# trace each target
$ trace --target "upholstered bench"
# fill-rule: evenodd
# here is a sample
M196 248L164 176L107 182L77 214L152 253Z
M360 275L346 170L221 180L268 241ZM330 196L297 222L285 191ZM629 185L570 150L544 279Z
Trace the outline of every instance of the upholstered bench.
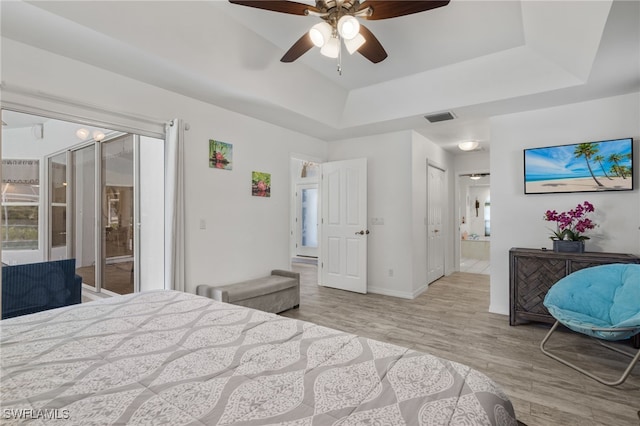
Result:
M208 297L218 301L239 305L273 313L278 313L290 309L299 307L300 300L299 273L281 270L272 270L270 276L221 286L199 285L196 289L196 295Z

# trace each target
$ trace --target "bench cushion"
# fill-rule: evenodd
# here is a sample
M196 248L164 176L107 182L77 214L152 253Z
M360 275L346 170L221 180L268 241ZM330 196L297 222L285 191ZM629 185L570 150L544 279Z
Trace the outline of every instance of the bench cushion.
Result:
M198 285L196 289L196 295L208 297L218 301L239 305L274 313L278 313L293 308L298 308L300 301L300 273L282 270L272 270L270 276L222 286Z
M223 286L216 287L216 290L227 291L228 295L228 301L231 303L265 295L297 286L298 284L296 280L292 278L275 275L271 276Z

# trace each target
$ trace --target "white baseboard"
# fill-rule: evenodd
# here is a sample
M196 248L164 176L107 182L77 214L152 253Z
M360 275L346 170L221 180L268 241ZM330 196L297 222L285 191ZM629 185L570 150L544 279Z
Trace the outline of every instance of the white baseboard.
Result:
M401 298L408 299L413 299L414 297L412 293L392 290L386 288L374 287L367 287L367 292L370 293L383 295Z

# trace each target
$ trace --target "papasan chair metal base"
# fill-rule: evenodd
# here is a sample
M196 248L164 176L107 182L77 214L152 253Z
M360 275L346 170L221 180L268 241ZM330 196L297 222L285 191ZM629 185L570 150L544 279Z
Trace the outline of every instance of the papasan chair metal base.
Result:
M622 384L628 377L640 359L640 350L633 354L604 343L602 341L618 341L628 339L640 332L640 264L611 264L586 268L568 275L554 284L545 296L544 305L556 321L540 344L540 349L544 354L585 375L605 385L614 386ZM618 380L608 381L547 350L544 346L560 324L576 332L595 338L600 345L629 357L631 361Z
M579 372L603 384L610 386L616 386L622 384L627 378L640 359L640 348L635 355L619 349L610 345L604 343L596 339L597 342L602 346L631 358L633 359L624 371L622 375L618 380L612 381L608 381L550 352L544 347L552 334L560 324L560 322L556 321L542 341L540 345L541 351L546 355Z

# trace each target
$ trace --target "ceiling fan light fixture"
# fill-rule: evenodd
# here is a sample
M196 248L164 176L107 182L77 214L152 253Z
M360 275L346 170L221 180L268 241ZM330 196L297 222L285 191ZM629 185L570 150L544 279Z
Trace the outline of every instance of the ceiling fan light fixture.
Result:
M366 40L361 34L357 34L354 38L349 40L345 39L344 42L346 48L350 55L356 52L366 41Z
M466 141L458 144L459 149L463 150L464 151L471 151L475 149L480 145L477 141Z
M323 47L330 38L332 33L332 29L330 25L326 22L322 22L313 26L309 31L309 35L313 44L317 47Z
M359 33L360 25L357 19L353 16L349 15L346 15L341 17L338 21L337 28L338 32L342 38L346 40L350 40L356 37Z
M325 56L333 59L338 58L340 49L340 43L338 37L332 37L321 47L321 54Z

